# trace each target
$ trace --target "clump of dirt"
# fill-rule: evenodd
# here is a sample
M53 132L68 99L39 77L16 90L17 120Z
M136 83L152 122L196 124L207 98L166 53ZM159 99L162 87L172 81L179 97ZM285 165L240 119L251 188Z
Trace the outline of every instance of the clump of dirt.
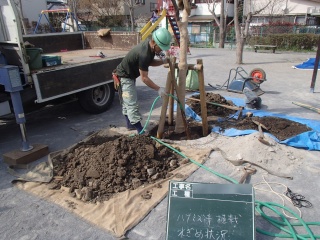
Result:
M221 127L221 131L228 129L233 128L241 130L246 130L250 129L255 130L259 130L257 123L263 124L262 130L271 134L281 141L292 137L305 132L312 130L312 129L305 125L297 122L292 121L287 119L267 116L264 117L246 117L240 120L232 119L224 121L218 122L220 121L212 121L211 124Z
M58 156L53 159L54 171L54 179L51 185L53 189L59 189L61 186L68 187L71 194L75 197L84 201L94 202L107 200L115 194L129 189L133 190L144 184L149 184L154 183L158 180L168 178L172 173L170 172L177 168L186 161L180 161L181 157L164 146L159 144L154 140L147 136L142 135L132 136L122 136L115 138L110 138L105 141L100 137L93 137L90 141L79 144L71 149L67 154ZM150 196L146 195L141 197L150 198Z
M235 106L233 102L229 100L227 100L222 96L218 94L212 93L206 93L205 100L208 103L206 104L207 110L207 115L210 116L215 116L226 117L236 112L236 110L229 109L224 107L219 106L209 103L214 103L221 104L229 106ZM186 99L186 103L197 115L201 116L201 106L200 102L195 100L190 99ZM192 98L199 99L200 99L200 95L198 93L197 95L193 95Z

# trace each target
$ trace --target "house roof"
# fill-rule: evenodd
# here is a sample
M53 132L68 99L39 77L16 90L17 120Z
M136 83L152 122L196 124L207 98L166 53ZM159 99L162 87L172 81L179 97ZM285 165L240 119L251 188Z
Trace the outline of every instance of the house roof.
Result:
M190 16L188 19L188 22L210 22L214 21L214 19L213 15L192 15L194 16Z

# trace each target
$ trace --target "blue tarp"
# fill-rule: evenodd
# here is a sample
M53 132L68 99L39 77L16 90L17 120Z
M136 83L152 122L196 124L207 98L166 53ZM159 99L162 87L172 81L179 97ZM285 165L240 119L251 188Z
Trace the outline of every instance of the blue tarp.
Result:
M248 111L252 112L255 116L260 117L269 116L287 119L293 121L301 123L306 125L312 129L311 131L305 132L285 140L281 141L274 136L270 134L276 141L282 144L288 145L293 147L306 149L309 150L320 150L320 121L312 120L301 118L289 116L282 114L277 114L262 110L247 109L245 108L243 112L244 115ZM230 129L226 129L223 131L218 127L214 127L211 131L221 134L225 136L229 136L233 137L234 136L247 135L258 131L255 130L240 130L232 128ZM196 120L197 121L201 121L201 117L194 113L192 109L188 106L186 106L186 115ZM230 100L236 105L245 107L245 101L244 99L225 97L225 99Z
M309 58L308 60L300 64L293 66L293 68L298 69L309 70L313 70L315 65L315 58ZM318 69L320 68L320 62L319 60Z

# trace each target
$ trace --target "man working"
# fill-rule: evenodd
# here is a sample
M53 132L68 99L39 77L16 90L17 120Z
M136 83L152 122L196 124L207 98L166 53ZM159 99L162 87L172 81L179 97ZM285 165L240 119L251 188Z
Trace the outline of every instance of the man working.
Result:
M149 87L157 91L160 97L166 95L164 88L160 87L149 78L148 71L149 66L159 66L163 64L163 60L154 60L155 54L160 54L161 51L166 51L170 48L170 44L172 36L166 28L160 28L153 32L151 39L147 39L136 46L126 55L120 64L116 67L116 74L120 79L120 83L121 91L119 92L122 106L122 112L126 119L128 129L136 129L138 133L142 133L143 128L141 124L142 116L139 111L136 87L136 78L140 76L142 81Z

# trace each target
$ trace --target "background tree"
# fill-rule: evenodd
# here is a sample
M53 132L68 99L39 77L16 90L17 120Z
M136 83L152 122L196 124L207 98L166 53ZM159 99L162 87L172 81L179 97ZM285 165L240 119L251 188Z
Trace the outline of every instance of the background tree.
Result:
M285 14L289 13L290 10L287 5L287 0L278 0L276 1L274 0L259 13L263 14L268 15L268 21L269 23L280 20L279 19L279 17L281 17ZM263 7L266 3L265 1L260 2L254 1L253 5L255 9L262 9Z
M134 1L135 0L124 0L124 4L128 7L130 16L131 31L134 31L135 22L134 19L134 8L137 7L137 6Z
M236 40L236 64L243 64L243 52L244 46L249 36L249 30L250 24L252 20L252 16L253 16L262 12L269 8L270 6L281 5L284 0L252 0L246 1L247 5L243 7L243 0L234 0L234 21ZM242 23L241 21L241 13L243 13Z
M81 0L78 2L78 6L77 17L81 22L86 24L89 28L90 29L91 25L92 27L94 21L97 20L96 16L93 14L92 5L89 0Z
M226 33L226 20L227 14L225 14L225 12L227 13L227 9L225 9L225 1L223 0L206 0L206 4L207 2L209 12L213 15L215 23L216 23L219 28L219 48L224 48ZM218 19L218 17L215 12L216 12L216 10L217 6L221 6L220 11L220 16Z
M92 22L92 20L96 20L98 25L103 27L107 26L111 27L116 26L124 26L123 5L122 1L116 0L107 0L109 1L101 0L78 0L77 11L78 9L78 18L84 21L88 24L88 22Z

